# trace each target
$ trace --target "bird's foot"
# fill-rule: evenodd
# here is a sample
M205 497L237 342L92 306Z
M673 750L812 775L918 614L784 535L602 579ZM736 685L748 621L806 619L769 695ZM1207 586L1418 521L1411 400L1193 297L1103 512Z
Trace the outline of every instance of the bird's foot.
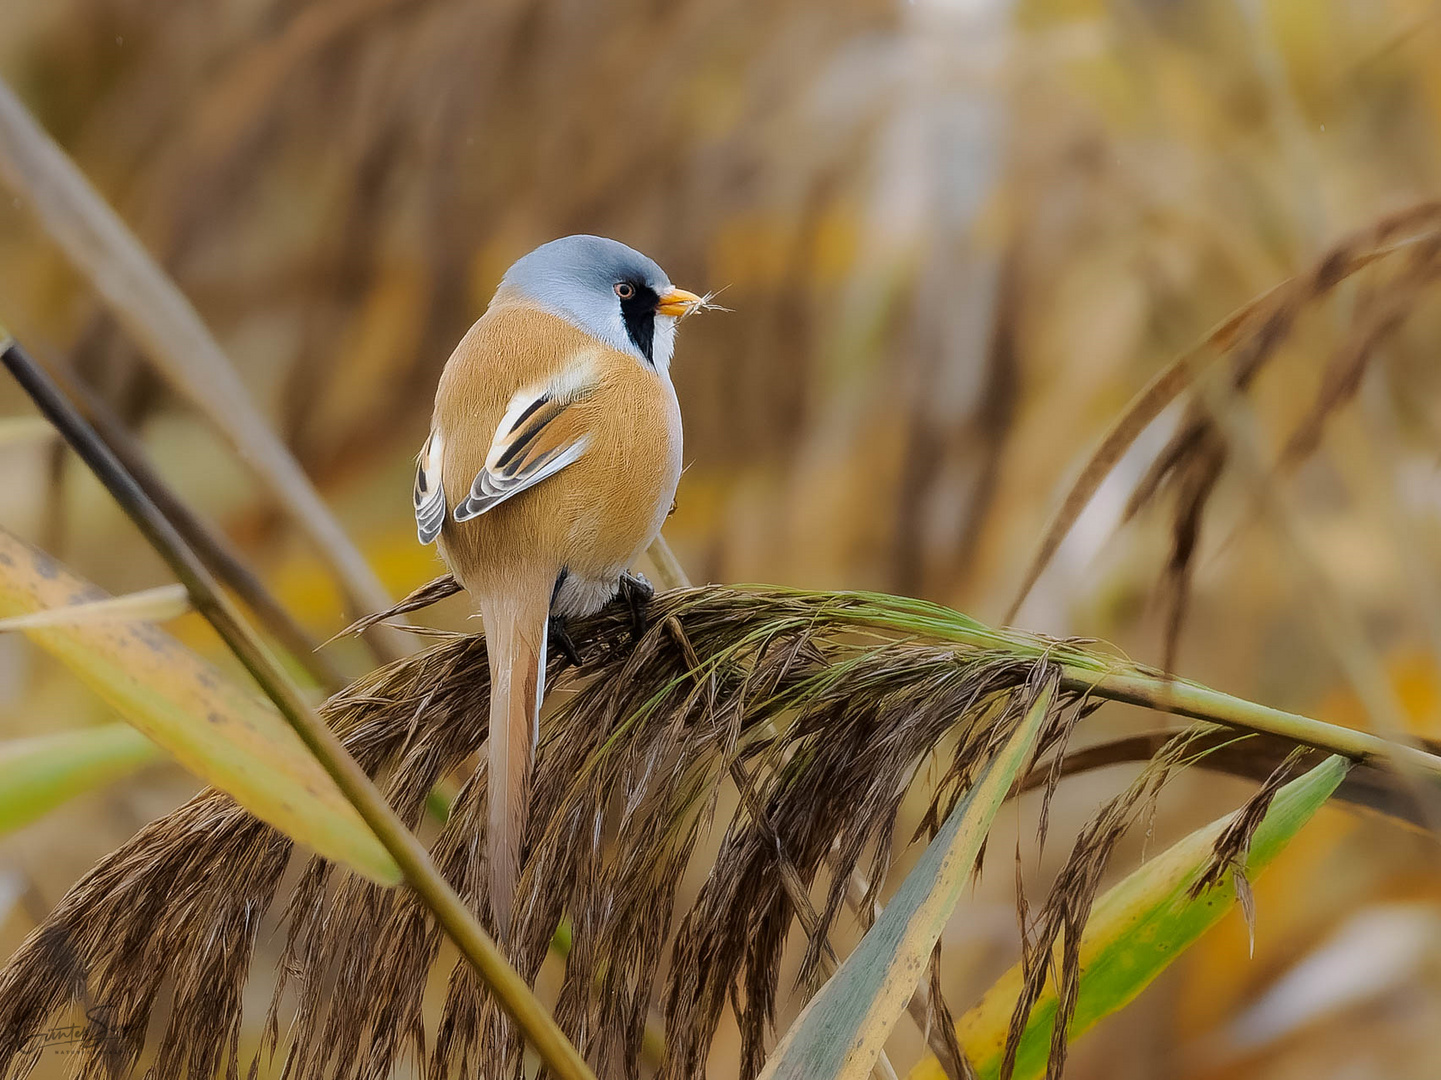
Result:
M553 614L549 617L548 634L548 639L558 650L560 655L572 666L579 669L583 666L583 660L572 637L569 632L565 619L559 615Z
M624 572L619 579L618 596L628 605L631 615L633 636L638 641L648 629L647 608L655 593L655 589L643 575Z

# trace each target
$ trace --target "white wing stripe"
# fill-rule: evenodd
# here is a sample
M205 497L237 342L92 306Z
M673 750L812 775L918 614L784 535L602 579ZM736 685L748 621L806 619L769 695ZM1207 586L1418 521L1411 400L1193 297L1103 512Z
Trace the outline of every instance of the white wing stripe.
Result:
M575 461L585 450L589 440L584 434L568 445L550 450L518 472L519 461L508 461L505 469L499 468L499 461L514 449L513 456L524 457L524 450L513 437L521 427L532 422L532 415L547 409L556 412L583 396L595 380L594 355L587 353L578 356L568 368L546 385L526 387L512 397L499 423L486 457L486 464L474 478L467 497L455 508L452 517L459 522L478 516L516 494L542 481ZM538 430L529 434L535 438L547 419L542 416Z
M441 480L441 465L443 453L443 441L439 431L432 431L419 457L413 491L413 500L419 541L424 545L434 542L441 529L447 510L444 489Z
M575 461L584 453L589 441L589 436L582 436L558 454L544 461L538 468L502 485L495 483L488 470L481 473L473 484L470 496L456 508L453 517L459 523L478 516L493 508L511 497L539 483Z

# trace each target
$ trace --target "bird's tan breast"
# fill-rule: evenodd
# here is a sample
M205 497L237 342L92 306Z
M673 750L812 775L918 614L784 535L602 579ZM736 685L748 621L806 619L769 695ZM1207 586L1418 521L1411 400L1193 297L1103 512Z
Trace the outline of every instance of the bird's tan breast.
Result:
M543 385L584 365L594 386L571 406L588 438L586 451L574 463L469 522L446 521L439 540L452 570L471 591L484 591L518 574L541 576L563 569L598 578L624 570L657 534L672 503L681 468L681 424L678 404L670 381L635 357L609 348L557 317L527 306L495 306L472 327L448 361L438 388L433 425L444 437L443 481L449 506L457 506L484 465L497 427L517 391Z

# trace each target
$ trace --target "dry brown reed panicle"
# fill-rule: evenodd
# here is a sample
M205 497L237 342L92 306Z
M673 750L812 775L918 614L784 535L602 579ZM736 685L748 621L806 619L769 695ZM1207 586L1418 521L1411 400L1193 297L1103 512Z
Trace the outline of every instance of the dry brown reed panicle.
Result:
M728 1000L743 1033L742 1078L759 1071L775 1015L781 952L797 916L778 870L782 864L827 897L806 953L803 978L811 979L853 870L864 864L871 882L883 881L899 806L919 766L944 746L941 774L922 833L935 826L1001 744L1053 669L1047 659L888 636L857 625L848 596L712 587L664 594L651 604L649 629L635 641L628 611L608 610L576 629L586 666L558 681L560 706L543 726L515 920L513 961L533 980L563 916L572 919L573 940L555 1010L559 1023L601 1075L636 1075L644 1025L661 972L668 1047L662 1077L699 1077ZM0 1076L24 1075L26 1042L55 1012L80 1001L109 1008L111 1036L81 1050L79 1076L124 1075L141 1059L147 1025L168 993L169 1017L154 1052L156 1078L239 1076L240 1002L262 919L279 893L293 845L212 790L149 826L84 877L0 974ZM303 865L283 913L289 936L257 1063L282 1053L287 1080L379 1080L411 1057L435 1080L454 1074L508 1077L519 1064L519 1041L465 962L456 965L430 1042L421 997L440 946L440 931L412 891L380 888L315 857ZM419 825L431 787L482 749L489 686L482 638L451 635L422 654L380 669L329 701L324 714L410 827ZM484 766L465 782L432 850L437 866L484 921L490 919L484 875ZM738 765L751 777L749 799L726 826L719 853L690 911L674 911L676 887L698 837L711 823L719 787ZM1045 908L1075 927L1086 906L1069 898L1092 888L1125 815L1117 809L1079 846L1065 896ZM1060 695L1040 747L1058 753L1085 702Z
M1032 920L1017 869L1018 910L1021 918L1023 987L1012 1016L1000 1074L1001 1080L1011 1080L1020 1040L1036 1001L1051 979L1057 984L1057 1009L1047 1067L1047 1080L1059 1080L1063 1073L1068 1049L1066 1033L1079 1000L1081 939L1106 868L1117 843L1137 821L1153 812L1160 791L1177 770L1194 765L1235 746L1236 735L1209 723L1196 723L1155 743L1146 765L1127 789L1108 802L1082 830L1040 910ZM1208 863L1190 890L1194 897L1231 874L1236 885L1238 901L1250 927L1255 911L1243 867L1254 835L1279 789L1316 756L1312 750L1292 746L1217 838ZM1069 764L1058 754L1045 777L1029 778L1020 787L1053 786ZM1264 752L1243 764L1248 770L1267 758Z
M647 1016L662 973L667 1050L662 1077L700 1077L727 1000L741 1022L743 1078L758 1073L773 1026L782 950L798 916L792 898L820 885L826 903L802 921L809 937L800 979L812 986L825 940L856 869L883 881L900 803L921 764L939 753L942 769L916 835L932 834L1056 672L1046 656L898 638L866 628L853 609L877 598L713 587L666 594L652 603L649 630L635 641L628 611L607 611L575 630L586 662L579 676L554 669L563 702L543 726L513 938L517 967L533 980L562 917L571 918L574 937L556 1007L557 1020L602 1075L635 1075ZM153 1053L156 1078L240 1076L241 1001L261 925L285 882L293 844L212 790L144 829L82 879L0 973L0 1076L23 1076L35 1061L28 1044L54 1014L70 1005L103 1007L107 1034L80 1047L81 1077L125 1076L140 1063L155 1013L169 1007ZM282 1076L296 1080L381 1080L410 1057L434 1080L453 1075L509 1076L519 1065L519 1042L466 962L457 962L430 1042L422 998L442 934L412 891L381 888L316 857L304 862L282 913L288 937L254 1069L283 1051ZM428 651L375 672L328 702L324 715L411 828L419 825L432 787L483 749L489 691L483 638L450 634ZM1166 742L1137 782L1088 825L1035 921L1024 916L1029 1003L1044 983L1055 942L1068 942L1060 967L1062 1016L1074 1006L1079 957L1073 950L1112 849L1178 763L1222 750L1200 733ZM436 865L483 920L490 920L484 875L484 767L465 782L432 850ZM675 890L726 776L744 776L747 789L694 904L676 919ZM1037 751L1052 755L1038 782L1052 789L1066 770L1065 742L1091 703L1075 694L1057 696ZM1234 864L1282 774L1278 771L1217 850L1218 866ZM933 993L934 1018L945 1021L944 1003Z
M1441 276L1441 206L1428 204L1382 221L1329 250L1308 273L1298 277L1271 298L1271 302L1246 320L1232 346L1228 389L1237 395L1246 391L1275 356L1303 312L1331 293L1351 273L1379 259L1400 235L1410 235L1402 268L1378 287L1372 287L1354 314L1351 326L1326 367L1316 400L1286 443L1280 465L1292 468L1318 448L1327 418L1354 396L1377 346L1404 321L1425 290ZM1174 671L1177 647L1189 597L1194 560L1207 505L1224 470L1229 447L1213 415L1214 403L1198 395L1176 432L1135 487L1124 514L1128 520L1167 486L1175 493L1171 549L1161 584L1167 612L1163 668Z
M636 1075L645 1024L663 972L667 1049L660 1075L676 1079L703 1076L706 1057L728 1000L742 1030L741 1077L757 1075L773 1025L782 951L798 917L793 898L821 885L826 904L801 920L808 938L800 979L812 987L828 931L862 860L869 882L883 881L899 806L920 765L941 752L941 771L916 836L932 834L1058 670L1042 655L897 638L866 627L855 611L877 597L712 587L665 594L651 605L649 630L635 641L628 611L607 611L577 629L586 665L559 682L564 701L543 727L516 922L511 928L518 968L533 980L562 917L571 918L574 937L555 1011L558 1021L602 1075ZM239 1076L240 1003L261 924L284 882L292 843L215 792L206 792L136 836L81 880L0 974L0 1077L26 1073L28 1040L66 1005L99 1003L106 1010L107 1036L82 1046L79 1076L125 1075L139 1063L156 1008L168 1002L168 1019L153 1053L157 1078ZM315 857L303 864L284 911L287 941L254 1069L283 1050L282 1076L299 1080L379 1080L410 1057L434 1080L456 1073L508 1077L519 1067L519 1042L468 965L457 963L430 1042L421 1001L442 935L413 892L378 887ZM483 639L450 634L429 651L376 672L328 702L324 714L411 828L436 782L481 754L489 694ZM1177 766L1222 749L1199 730L1168 741L1133 786L1088 825L1035 921L1021 900L1027 982L1016 1031L1047 976L1056 941L1066 942L1059 967L1062 1016L1075 1006L1079 935L1112 849ZM483 767L464 784L432 850L438 868L483 919L490 919L483 872L485 783ZM745 778L745 794L693 906L676 919L675 889L727 775ZM1066 739L1092 703L1075 693L1057 696L1036 752L1052 755L1037 780L1051 790L1066 770ZM1217 847L1218 866L1235 863L1282 775L1279 770ZM933 1017L946 1021L945 1003L932 993Z
M1118 842L1138 819L1148 813L1169 776L1185 763L1194 743L1211 725L1195 725L1169 739L1126 790L1115 797L1082 829L1045 902L1032 920L1018 879L1019 910L1021 914L1023 988L1014 1009L1000 1073L1002 1080L1011 1080L1020 1040L1035 1003L1051 978L1057 983L1057 1008L1046 1080L1057 1080L1063 1072L1067 1051L1066 1033L1078 999L1080 984L1080 945L1082 934L1101 884L1102 874ZM1059 946L1060 963L1053 959Z
M363 633L375 625L430 606L462 591L462 587L452 574L447 573L437 577L413 590L400 600L383 611L369 613L354 621L327 641L327 645L339 638Z
M1208 888L1220 884L1229 873L1233 881L1237 899L1251 938L1251 946L1254 953L1255 906L1253 893L1245 873L1245 865L1252 841L1274 798L1284 784L1299 774L1301 763L1307 755L1304 750L1297 747L1272 772L1260 787L1235 814L1216 839L1210 860L1188 891L1192 897L1198 896Z
M1021 603L1097 489L1142 431L1179 397L1194 389L1213 361L1226 360L1225 393L1244 394L1275 357L1303 315L1331 295L1342 282L1370 266L1381 270L1399 260L1401 267L1370 287L1354 310L1349 327L1327 365L1317 397L1287 441L1279 465L1291 469L1317 449L1327 418L1354 396L1376 348L1400 326L1441 274L1441 202L1431 201L1390 214L1336 243L1307 270L1255 299L1229 317L1204 340L1158 373L1113 423L1049 523L1006 620L1013 619ZM1122 520L1129 520L1168 490L1174 493L1170 551L1160 586L1166 613L1163 669L1173 670L1179 634L1184 621L1194 560L1207 506L1225 470L1230 449L1212 411L1222 402L1196 391L1174 433L1138 481L1126 505Z
M849 877L869 850L868 881L883 880L896 811L914 769L947 733L958 737L935 801L943 807L955 797L1023 715L1038 662L981 653L961 660L953 650L908 644L884 647L822 670L791 693L805 695L794 703L780 696L779 708L799 705L792 726L779 739L756 747L770 770L767 820L808 887L825 864L832 872L817 932L811 937L799 977L803 982L815 974L823 939L844 898ZM744 1001L736 1001L742 1039L740 1076L755 1076L763 1061L766 1030L772 1018L781 953L791 921L791 909L778 874L773 872L773 849L767 829L741 815L728 829L711 876L678 930L665 1012L671 1052L661 1076L678 1078L699 1075L728 994L743 986Z

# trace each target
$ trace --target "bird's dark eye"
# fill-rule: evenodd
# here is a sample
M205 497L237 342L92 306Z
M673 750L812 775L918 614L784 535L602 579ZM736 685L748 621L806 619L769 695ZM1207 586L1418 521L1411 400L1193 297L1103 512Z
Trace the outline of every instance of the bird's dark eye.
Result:
M620 282L614 285L614 290L617 296L622 300L627 300L631 299L635 296L636 292L635 286L628 282Z

